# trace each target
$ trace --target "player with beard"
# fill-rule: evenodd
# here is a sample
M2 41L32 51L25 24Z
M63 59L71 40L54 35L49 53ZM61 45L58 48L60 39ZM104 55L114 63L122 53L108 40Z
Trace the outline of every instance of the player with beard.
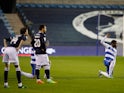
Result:
M40 25L39 30L39 32L33 37L35 38L33 38L31 43L35 51L36 63L36 68L35 72L36 76L36 82L39 84L43 84L44 83L40 78L40 70L42 66L44 68L47 80L48 83L57 83L51 79L50 76L50 62L48 56L48 54L46 52L46 47L49 45L46 39L46 32L47 30L46 25Z

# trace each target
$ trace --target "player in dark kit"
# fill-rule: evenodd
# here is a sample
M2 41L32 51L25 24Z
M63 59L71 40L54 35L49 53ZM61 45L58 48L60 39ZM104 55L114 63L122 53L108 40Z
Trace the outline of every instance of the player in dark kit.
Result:
M46 52L46 48L48 45L46 38L46 33L47 29L45 25L40 25L39 30L39 32L33 37L35 38L33 38L31 43L35 51L36 57L36 70L35 75L36 73L36 80L37 78L36 82L39 84L43 84L44 83L40 78L40 70L42 66L44 68L47 80L48 83L57 83L51 79L50 76L50 62L48 56L48 54Z
M24 88L26 87L22 85L21 76L21 72L19 64L18 54L18 50L20 49L23 42L25 41L28 34L28 32L27 28L23 27L25 28L21 28L20 31L20 35L16 35L13 37L5 38L4 41L4 45L5 49L3 57L3 62L5 63L4 74L4 88L8 88L9 87L8 82L8 73L10 65L10 63L13 63L15 67L16 71L16 74L18 82L18 88Z

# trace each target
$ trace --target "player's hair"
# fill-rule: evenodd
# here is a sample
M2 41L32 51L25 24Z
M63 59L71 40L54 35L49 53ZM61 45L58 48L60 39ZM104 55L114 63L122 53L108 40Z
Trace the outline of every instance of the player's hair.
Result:
M116 40L112 40L111 43L112 44L113 43L117 43L117 41Z
M40 25L39 30L42 30L45 26L46 25Z
M20 29L20 34L25 34L27 28L25 27L24 27Z
M111 44L115 49L117 46L117 44L116 46L117 42L116 40L113 40L112 39Z

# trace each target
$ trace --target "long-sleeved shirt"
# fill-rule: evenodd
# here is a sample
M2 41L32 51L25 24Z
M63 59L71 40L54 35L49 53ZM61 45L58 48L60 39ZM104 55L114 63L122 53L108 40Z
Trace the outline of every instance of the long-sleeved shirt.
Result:
M112 62L116 62L117 50L117 49L106 43L105 44L105 39L108 37L106 36L101 40L101 44L105 47L105 56L104 60L108 61L109 62L114 61Z

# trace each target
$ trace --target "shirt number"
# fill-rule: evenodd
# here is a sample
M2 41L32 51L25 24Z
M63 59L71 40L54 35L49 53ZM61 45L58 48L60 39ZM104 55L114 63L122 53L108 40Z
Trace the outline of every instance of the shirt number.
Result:
M34 47L40 47L41 46L40 39L34 39L35 43L34 42Z

